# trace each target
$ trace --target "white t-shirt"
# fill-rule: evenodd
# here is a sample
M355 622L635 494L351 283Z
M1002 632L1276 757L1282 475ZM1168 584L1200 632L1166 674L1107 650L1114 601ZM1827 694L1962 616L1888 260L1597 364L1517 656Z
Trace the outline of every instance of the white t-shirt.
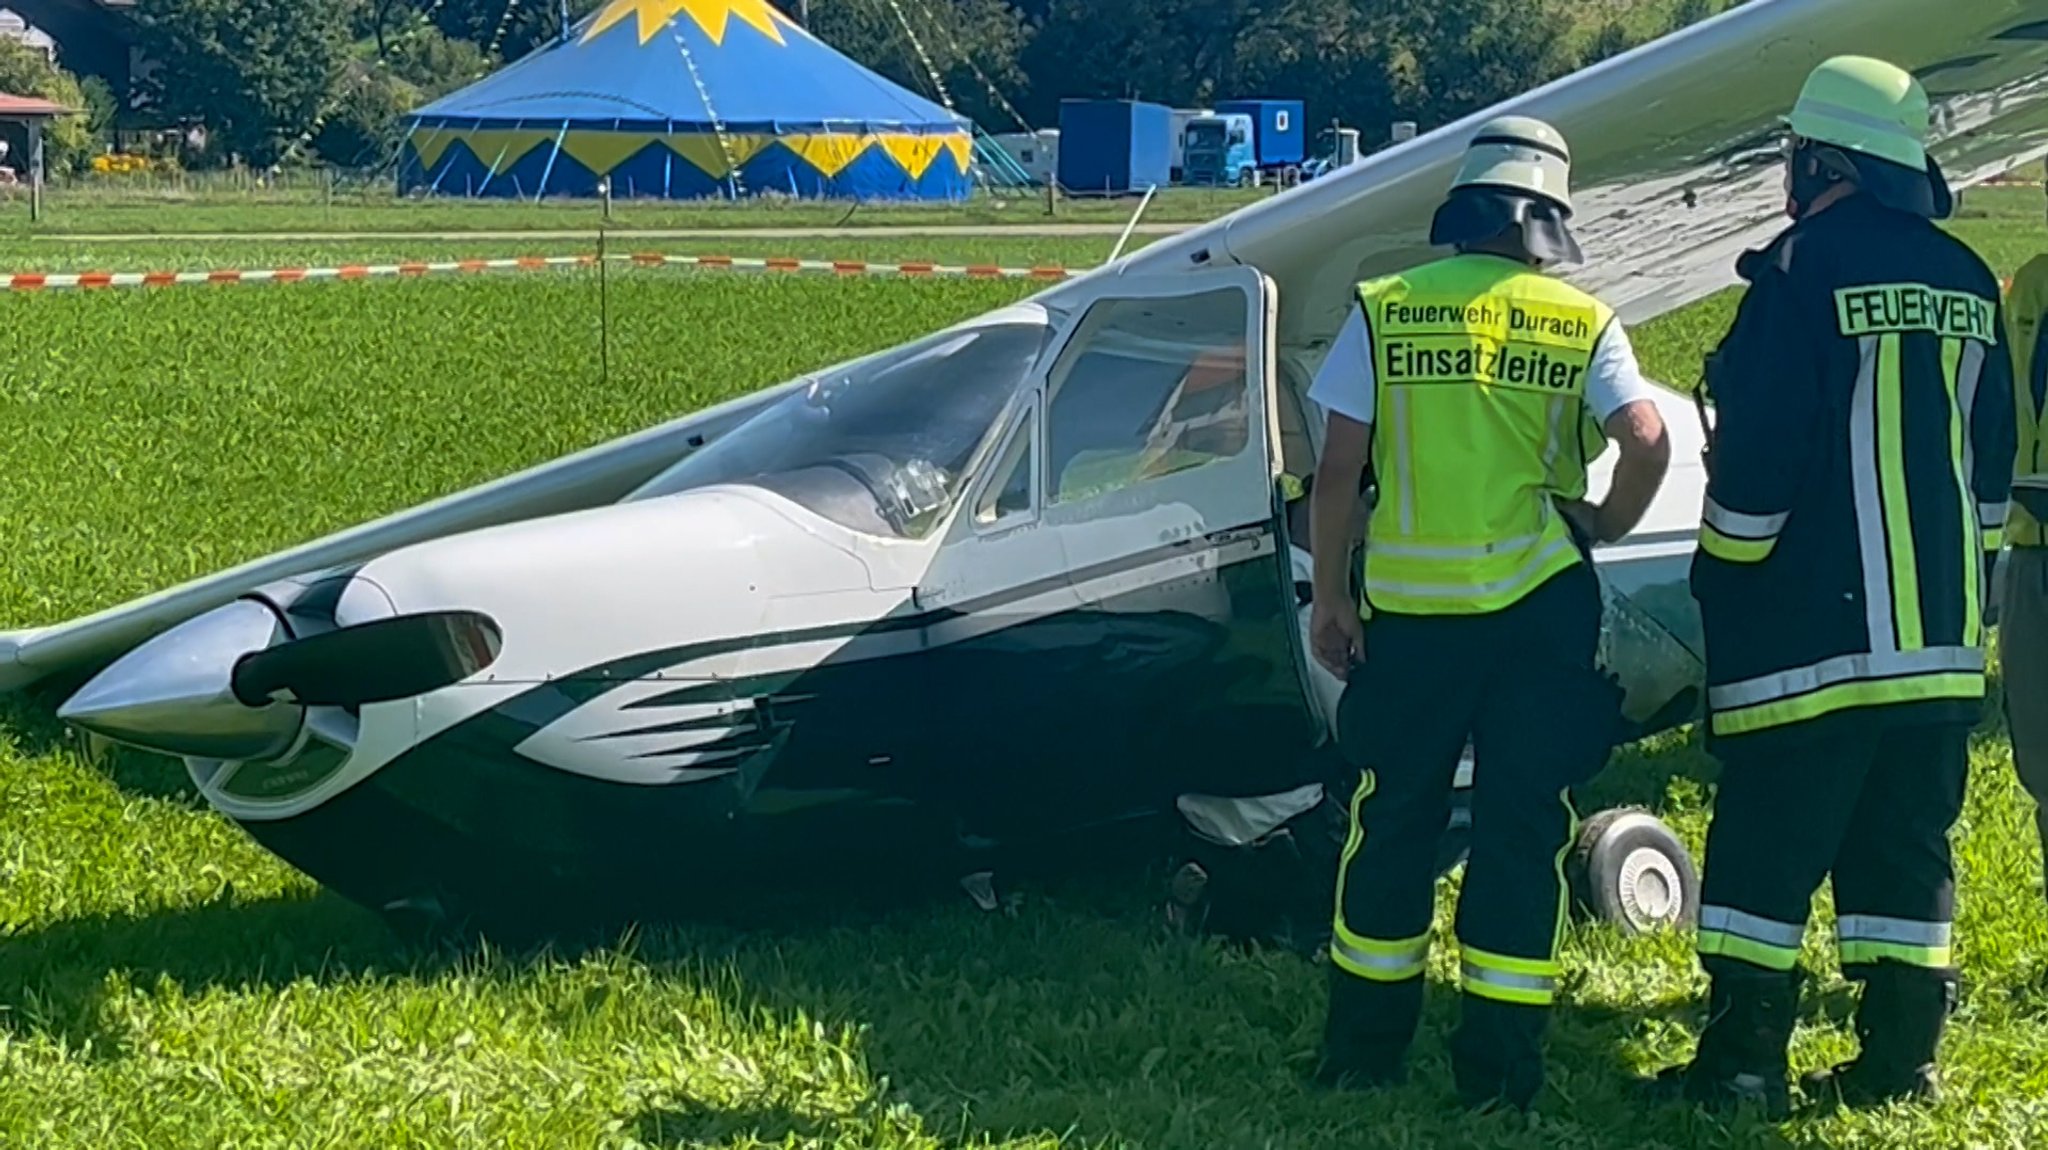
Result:
M1310 386L1309 398L1325 410L1368 424L1375 422L1376 391L1370 338L1361 307L1355 304ZM1633 401L1654 398L1653 386L1644 378L1627 335L1619 321L1609 324L1596 343L1587 379L1585 399L1597 421L1603 424L1620 408Z

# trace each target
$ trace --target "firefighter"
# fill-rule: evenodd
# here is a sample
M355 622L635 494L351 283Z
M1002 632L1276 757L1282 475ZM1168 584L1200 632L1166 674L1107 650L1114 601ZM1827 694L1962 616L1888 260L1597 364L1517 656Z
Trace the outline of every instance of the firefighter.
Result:
M1703 521L1691 579L1705 625L1709 748L1723 765L1706 849L1698 950L1711 982L1709 1017L1693 1063L1664 1073L1664 1087L1704 1104L1761 1103L1773 1117L1789 1111L1787 1052L1801 980L1797 961L1814 891L1832 873L1841 966L1863 989L1855 1023L1863 1044L1856 1062L1808 1077L1806 1089L1856 1103L1933 1094L1936 1046L1954 1001L1950 832L1963 804L1969 734L1986 696L1986 570L1998 545L2015 453L2012 382L1997 279L1978 256L1935 224L1953 208L1948 186L1924 147L1930 110L1924 89L1905 71L1876 59L1837 56L1811 72L1787 121L1787 213L1795 221L1771 243L1737 261L1748 287L1727 336L1707 360L1705 384L1714 406Z
M1998 615L1999 662L2004 676L2004 710L2012 740L2017 774L2036 804L2037 827L2044 851L2048 851L2048 534L2048 440L2042 436L2044 419L2048 419L2048 357L2042 356L2043 319L2048 310L2048 254L2028 262L2014 278L2007 301L2017 414L2018 451L2005 538L2011 550L2002 563L2002 593Z
M1549 265L1583 258L1569 230L1569 151L1560 133L1541 121L1507 116L1480 127L1432 224L1431 243L1456 252L1404 273L1366 282L1309 394L1328 414L1326 442L1311 495L1314 575L1312 630L1315 658L1346 682L1337 713L1338 746L1356 773L1335 902L1331 996L1317 1077L1324 1084L1374 1086L1400 1079L1423 1003L1438 842L1447 825L1455 772L1469 738L1475 754L1473 834L1456 929L1462 957L1463 1016L1452 1050L1458 1092L1468 1107L1529 1106L1544 1081L1542 1039L1556 990L1566 899L1560 861L1575 831L1567 788L1599 771L1620 730L1620 688L1595 668L1603 604L1589 549L1631 531L1661 485L1670 454L1662 420L1622 326L1603 302L1544 273ZM1362 603L1348 588L1345 531L1367 463L1378 479L1365 542ZM1621 449L1611 497L1598 507L1586 503L1587 464L1611 434Z

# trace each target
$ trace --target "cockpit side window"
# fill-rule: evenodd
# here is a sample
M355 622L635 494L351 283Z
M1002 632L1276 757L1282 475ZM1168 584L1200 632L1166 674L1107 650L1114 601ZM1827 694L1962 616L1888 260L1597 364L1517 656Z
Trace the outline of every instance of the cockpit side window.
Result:
M1013 432L993 470L994 479L983 493L975 509L974 520L977 526L990 526L1033 509L1032 486L1036 409L1034 405L1026 409L1021 421Z
M1248 320L1241 291L1223 290L1181 297L1104 300L1093 307L1051 374L1044 471L1049 503L1058 504L1092 498L1160 476L1239 456L1252 442Z

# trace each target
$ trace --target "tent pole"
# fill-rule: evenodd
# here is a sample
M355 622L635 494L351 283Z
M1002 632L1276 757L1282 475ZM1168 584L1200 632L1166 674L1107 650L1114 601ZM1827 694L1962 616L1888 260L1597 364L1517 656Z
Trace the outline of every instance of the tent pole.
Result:
M561 154L569 125L569 121L565 119L559 129L554 149L544 170L540 184L536 191L535 204L540 203L550 182L553 169Z

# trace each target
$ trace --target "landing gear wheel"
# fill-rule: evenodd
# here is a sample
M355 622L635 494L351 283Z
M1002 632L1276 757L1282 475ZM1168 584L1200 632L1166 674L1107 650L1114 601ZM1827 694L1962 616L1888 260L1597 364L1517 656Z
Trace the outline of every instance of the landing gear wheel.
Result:
M1700 882L1696 868L1682 841L1656 817L1637 808L1602 811L1584 824L1571 856L1568 875L1577 905L1597 920L1621 925L1629 934L1649 933L1697 921Z

